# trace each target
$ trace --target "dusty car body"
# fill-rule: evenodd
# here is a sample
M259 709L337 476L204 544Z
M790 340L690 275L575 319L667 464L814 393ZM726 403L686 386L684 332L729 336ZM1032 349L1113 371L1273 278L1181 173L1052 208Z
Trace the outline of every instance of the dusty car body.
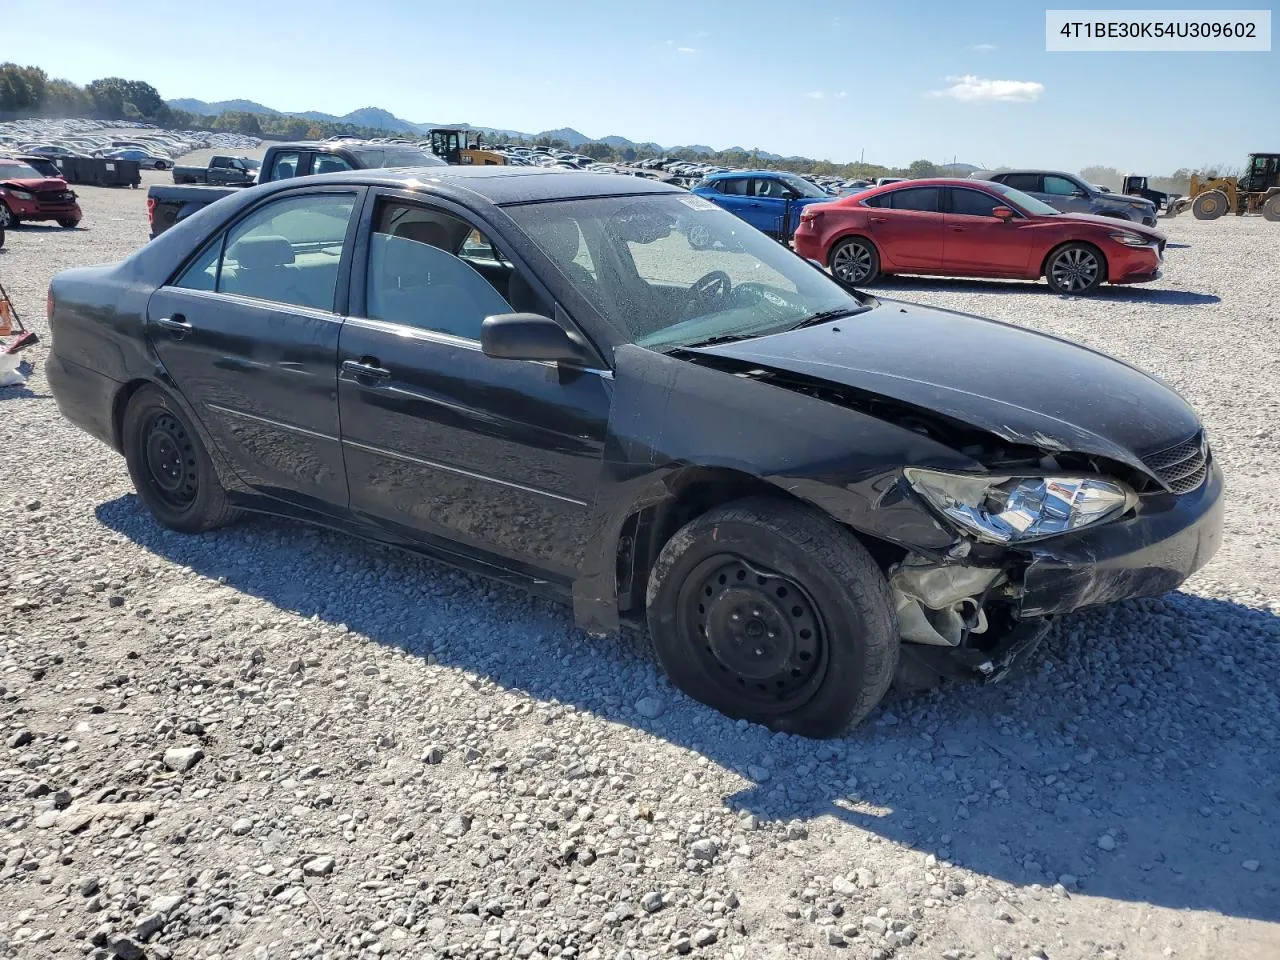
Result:
M193 214L118 265L61 272L51 284L49 382L65 417L124 454L142 500L162 522L181 530L210 529L245 509L293 516L400 545L570 601L583 629L601 634L627 623L649 626L663 667L692 695L728 713L808 735L832 735L873 709L899 668L901 650L994 678L1031 644L1051 614L1172 589L1210 558L1221 538L1222 480L1194 411L1166 386L1122 362L1051 336L971 316L872 298L849 289L706 200L639 178L511 167L336 173L249 188Z

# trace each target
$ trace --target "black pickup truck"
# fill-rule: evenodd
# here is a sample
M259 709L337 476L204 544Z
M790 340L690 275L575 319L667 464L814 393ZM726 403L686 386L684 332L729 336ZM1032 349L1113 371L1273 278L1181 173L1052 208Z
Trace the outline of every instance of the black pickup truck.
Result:
M264 155L257 183L264 183L295 177L357 169L445 165L444 161L428 151L410 145L342 140L334 141L272 144ZM147 202L152 238L199 210L226 196L241 193L244 187L193 185L154 185L149 188Z
M175 184L196 184L242 186L254 184L259 165L257 161L246 158L226 156L213 156L206 167L179 165L173 167L173 180Z

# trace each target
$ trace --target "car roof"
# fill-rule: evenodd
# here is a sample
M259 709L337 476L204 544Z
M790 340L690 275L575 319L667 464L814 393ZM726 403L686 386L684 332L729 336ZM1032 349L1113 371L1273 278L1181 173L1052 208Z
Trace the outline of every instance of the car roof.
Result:
M482 165L478 166L435 166L341 172L305 178L292 178L276 182L282 188L311 180L326 183L339 182L413 189L429 185L442 193L467 194L499 205L611 196L661 193L682 194L683 190L657 181L624 175L520 166Z
M727 171L710 174L705 178L711 180L715 180L733 177L744 177L748 176L763 177L776 177L784 175L799 176L788 171L768 170L741 170L737 171Z
M1078 181L1085 182L1078 175L1059 170L1041 169L1014 169L1012 170L1001 170L990 175L1024 174L1052 176L1058 176Z

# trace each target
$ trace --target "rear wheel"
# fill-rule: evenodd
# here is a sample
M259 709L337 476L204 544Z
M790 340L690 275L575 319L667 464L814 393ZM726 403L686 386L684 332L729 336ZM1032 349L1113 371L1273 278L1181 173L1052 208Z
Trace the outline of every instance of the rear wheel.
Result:
M1045 264L1045 276L1050 288L1054 293L1068 295L1083 295L1093 292L1104 280L1106 275L1105 262L1097 248L1085 243L1069 243L1051 253Z
M1263 204L1261 209L1263 217L1267 220L1273 222L1280 222L1280 192L1268 198Z
M1224 215L1228 210L1228 199L1226 194L1218 189L1202 193L1196 197L1192 205L1193 214L1196 219L1203 220L1214 220Z
M180 531L194 534L228 523L235 515L202 442L171 398L157 387L144 386L130 398L123 421L122 440L128 469L140 499L161 524Z
M887 582L867 551L848 530L821 514L795 503L754 497L720 507L687 524L663 547L648 582L648 621L658 659L675 684L696 699L732 716L765 724L774 729L812 737L835 736L870 712L882 698L893 677L899 653L897 626Z
M872 282L880 272L880 263L877 250L872 242L860 237L854 237L839 241L832 250L829 259L829 264L834 275L843 282L853 284L862 284Z

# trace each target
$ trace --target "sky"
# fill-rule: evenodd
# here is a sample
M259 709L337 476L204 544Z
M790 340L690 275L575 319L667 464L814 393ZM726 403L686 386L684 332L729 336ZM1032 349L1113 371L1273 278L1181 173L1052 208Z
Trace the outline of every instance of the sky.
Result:
M338 115L375 105L413 122L461 123L533 132L568 126L594 137L616 134L641 142L738 146L844 162L860 159L898 167L919 159L1076 170L1093 163L1151 175L1202 165L1240 166L1249 151L1280 149L1273 127L1259 121L1275 110L1274 93L1280 85L1280 53L1046 53L1044 5L1023 1L926 3L904 0L877 3L740 0L733 2L506 0L311 0L290 4L246 0L232 16L226 6L144 6L132 12L100 0L62 0L51 9L61 28L0 33L0 61L13 60L80 83L111 75L151 82L165 98L252 99L284 111L318 110ZM1233 8L1198 0L1196 8Z

